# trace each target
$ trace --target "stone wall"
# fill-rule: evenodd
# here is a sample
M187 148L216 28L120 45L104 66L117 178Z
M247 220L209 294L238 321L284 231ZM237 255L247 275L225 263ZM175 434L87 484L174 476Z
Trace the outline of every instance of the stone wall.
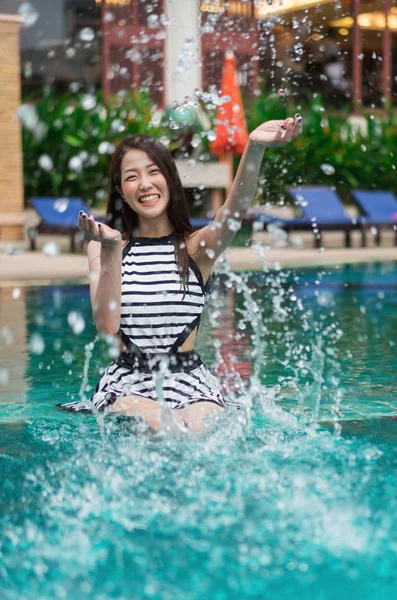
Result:
M0 227L0 241L15 241L23 239L24 231L24 219L23 174L21 130L17 112L21 102L20 61L19 40L20 20L17 16L0 14L0 71L1 75L0 92Z

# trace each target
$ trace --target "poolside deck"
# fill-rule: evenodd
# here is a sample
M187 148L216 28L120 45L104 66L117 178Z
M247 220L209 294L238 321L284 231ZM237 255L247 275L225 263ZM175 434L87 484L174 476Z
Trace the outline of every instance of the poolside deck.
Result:
M254 235L256 246L229 248L224 255L233 270L261 270L265 267L279 266L284 267L314 266L397 260L397 248L394 244L394 233L385 231L383 235L381 247L375 247L370 239L368 248L359 247L359 234L353 237L353 247L348 249L343 247L343 233L330 233L324 235L325 249L320 251L312 248L312 234L304 233L293 238L293 246L277 247L267 234L259 233ZM57 236L56 241L61 252L56 256L46 256L42 251L44 244L53 238L49 236L40 236L39 249L33 253L25 248L25 244L3 244L0 250L0 285L23 283L44 283L76 280L87 282L87 262L85 253L69 254L69 238ZM18 253L8 254L12 250Z

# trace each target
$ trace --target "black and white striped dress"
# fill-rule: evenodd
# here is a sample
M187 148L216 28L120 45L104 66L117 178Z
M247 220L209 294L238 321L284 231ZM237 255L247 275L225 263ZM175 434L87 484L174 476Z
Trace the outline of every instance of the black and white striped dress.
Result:
M199 325L205 302L207 290L198 267L190 256L189 263L189 277L186 290L183 289L175 255L175 238L172 234L158 238L136 238L123 249L121 315L119 336L132 353L123 353L108 366L99 381L91 401L99 411L105 406L107 394L112 391L119 396L136 395L164 402L170 407L178 409L202 401L211 402L223 407L225 403L218 380L211 374L195 352L178 352L191 332Z

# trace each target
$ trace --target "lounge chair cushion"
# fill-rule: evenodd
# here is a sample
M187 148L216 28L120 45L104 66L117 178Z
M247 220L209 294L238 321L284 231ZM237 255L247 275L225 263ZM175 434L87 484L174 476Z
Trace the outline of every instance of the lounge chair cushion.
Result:
M50 227L64 229L77 228L79 211L82 210L89 215L92 214L80 198L65 198L37 197L31 199L31 203L41 218L43 225Z
M362 218L362 220L368 223L376 223L380 224L397 223L397 199L393 192L387 191L364 191L356 190L352 192L353 197L365 214Z

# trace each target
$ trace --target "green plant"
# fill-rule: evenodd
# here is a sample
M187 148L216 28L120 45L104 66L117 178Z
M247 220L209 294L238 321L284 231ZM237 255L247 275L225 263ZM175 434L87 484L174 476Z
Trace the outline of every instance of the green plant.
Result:
M310 105L304 106L280 100L276 95L257 97L251 104L247 112L248 130L252 130L262 122L271 119L283 119L298 112L302 115L304 127L302 135L293 143L285 147L267 150L262 169L258 198L258 202L275 204L284 201L288 187L299 185L320 185L334 187L345 200L349 201L351 188L374 189L385 189L397 192L397 177L396 173L395 144L397 129L397 121L391 110L380 116L361 114L362 122L367 132L357 130L344 112L332 113L325 109L320 97L315 96Z
M145 94L128 93L114 98L105 107L102 95L68 94L56 99L46 90L42 99L21 107L24 163L25 197L36 196L81 197L91 206L102 203L106 197L110 157L116 144L126 135L137 133L152 135L165 141L174 153L183 153L190 143L194 149L197 141L201 144L200 157L208 151L207 137L214 111L199 103L204 116L191 118L192 122L182 136L175 126L175 112L167 113L161 121L154 117L151 99ZM262 94L251 102L246 112L248 127L250 131L266 120L283 119L298 112L302 114L304 126L302 135L293 143L285 147L266 150L257 197L258 202L276 204L286 200L288 187L299 185L319 185L332 186L349 202L351 188L397 190L395 147L397 120L390 107L383 116L361 115L368 133L357 132L344 112L332 113L325 109L320 97L315 96L309 105L298 105L288 98L283 100L276 95Z
M120 97L114 97L106 107L102 95L67 94L56 99L47 89L41 100L34 103L23 105L20 110L22 125L25 194L26 198L37 195L42 196L80 196L91 206L104 199L106 195L110 157L118 141L127 135L140 133L160 137L165 131L153 122L152 104L147 95L128 93Z

